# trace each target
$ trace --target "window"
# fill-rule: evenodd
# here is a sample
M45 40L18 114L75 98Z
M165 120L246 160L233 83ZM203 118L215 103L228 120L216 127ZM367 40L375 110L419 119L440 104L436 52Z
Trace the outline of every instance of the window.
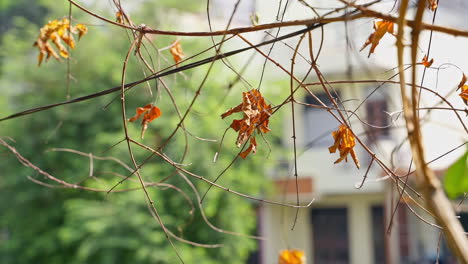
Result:
M325 208L321 209L312 209L312 218L314 263L325 263L344 264L350 262L348 240L348 233L347 208Z
M389 131L390 121L390 117L387 112L388 110L388 106L387 101L388 95L378 90L367 99L366 106L366 110L367 122L370 126L365 127L368 137L369 142L373 143L378 140L384 138L388 138L390 135Z
M305 131L304 135L305 139L305 144L310 147L330 147L333 143L333 139L331 136L331 132L335 130L338 126L338 122L327 110L319 108L309 107L305 107L304 114L304 127ZM333 107L333 105L329 98L327 94L323 93L318 93L314 95L316 95L322 102L328 106ZM320 105L320 103L310 95L305 96L305 102L309 104Z
M372 218L372 233L374 252L374 263L386 263L385 254L385 232L384 215L383 206L375 206L371 208Z

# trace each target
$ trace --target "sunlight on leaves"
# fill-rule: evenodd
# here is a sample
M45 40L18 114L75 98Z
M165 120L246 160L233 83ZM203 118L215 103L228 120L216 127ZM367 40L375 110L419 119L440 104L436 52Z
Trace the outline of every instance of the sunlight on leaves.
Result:
M306 262L304 251L300 250L293 249L289 250L282 250L279 255L279 264L305 264Z
M338 148L340 154L340 158L334 162L335 164L340 162L344 159L347 163L347 155L350 154L354 162L359 169L360 167L359 161L354 150L355 140L354 136L349 128L345 125L340 125L339 129L331 133L334 139L334 145L328 148L330 153L335 153Z
M234 113L241 112L243 113L243 119L233 120L230 126L232 129L239 133L236 142L237 147L239 147L243 144L250 138L250 145L246 150L239 154L244 160L250 152L256 153L256 148L257 144L254 136L252 135L256 128L257 128L258 133L266 133L271 130L268 128L269 118L272 112L271 105L267 105L264 98L258 90L252 89L251 91L243 93L243 102L235 107L227 111L220 116L224 118Z
M128 122L133 122L140 118L143 113L144 115L142 121L142 127L141 136L142 140L144 138L144 134L147 128L148 124L149 123L153 121L155 119L161 116L161 110L157 107L152 104L148 104L143 107L138 107L136 110L136 115L128 120L130 121Z

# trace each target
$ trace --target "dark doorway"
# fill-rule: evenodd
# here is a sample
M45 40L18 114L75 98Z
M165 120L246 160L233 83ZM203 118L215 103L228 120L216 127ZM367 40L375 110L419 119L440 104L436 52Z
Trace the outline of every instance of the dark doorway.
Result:
M314 263L346 264L350 262L349 257L347 208L324 208L322 209L312 209L312 218L314 254Z

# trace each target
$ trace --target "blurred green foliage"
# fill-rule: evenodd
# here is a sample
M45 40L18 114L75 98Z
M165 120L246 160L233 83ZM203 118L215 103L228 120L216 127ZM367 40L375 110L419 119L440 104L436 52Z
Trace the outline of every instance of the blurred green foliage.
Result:
M468 171L467 167L468 155L468 151L466 151L464 155L463 155L447 169L446 173L444 177L444 189L450 199L456 199L462 196L466 193L468 193Z
M141 190L110 194L73 189L45 187L31 182L28 177L50 184L57 185L33 170L22 166L10 152L0 146L0 216L0 263L177 263L177 258L160 227L150 213ZM120 102L116 93L75 104L68 105L0 123L0 135L37 166L58 178L74 183L84 180L82 185L107 190L121 179L115 174L128 175L128 171L112 161L94 161L93 178L89 177L89 158L72 153L51 151L50 148L68 148L100 156L113 156L131 165L126 143L111 146L123 139L123 132ZM29 1L5 1L0 7L0 12L10 24L2 33L0 54L3 59L0 78L0 112L2 116L36 106L62 101L66 99L66 62L49 61L37 68L37 51L32 45L42 24L51 19L62 17L68 13L67 5L57 6L56 1L42 0L30 5ZM249 253L256 249L256 240L215 232L202 220L195 195L187 183L167 164L158 158L153 158L141 169L145 180L155 182L172 175L165 183L176 186L186 193L195 207L193 214L191 204L180 192L170 188L149 188L151 196L167 228L184 239L207 244L225 244L222 248L210 249L174 242L185 263L245 263ZM121 29L100 23L89 27L89 33L80 40L70 62L72 75L71 98L110 88L120 84L123 58L129 46L128 34ZM221 67L215 67L194 109L187 117L185 125L193 135L219 140L231 121L218 117L223 111L241 102L240 89L227 90L227 82L235 76ZM229 164L239 151L234 144L236 136L233 131L228 131L217 163L211 162L220 144L200 140L179 131L164 152L175 161L183 163L184 168L212 180ZM216 227L245 234L253 233L256 222L254 203L213 187L203 204L207 216ZM153 102L162 109L163 115L151 123L143 143L155 148L172 132L179 120L171 101L160 84L151 83L140 86L127 93L127 116L132 116L136 107ZM232 189L257 196L268 188L263 176L269 147L259 139L259 151L245 160L239 160L224 174L219 183ZM181 110L185 112L207 68L201 68L165 78ZM188 39L183 44L186 53L190 54L203 49L210 40ZM132 55L127 75L128 82L142 78L141 66ZM117 187L117 190L139 187L136 177ZM74 9L74 21L88 23L90 17ZM139 139L140 123L129 123L130 134ZM141 162L150 154L133 146L137 161ZM207 184L190 178L202 195L208 188ZM170 44L174 39L160 37L156 43ZM186 144L188 148L187 158L181 160ZM157 59L158 53L149 47L152 57ZM162 54L170 60L170 55L166 49ZM278 140L266 135L271 144ZM149 96L148 84L153 91L154 97Z

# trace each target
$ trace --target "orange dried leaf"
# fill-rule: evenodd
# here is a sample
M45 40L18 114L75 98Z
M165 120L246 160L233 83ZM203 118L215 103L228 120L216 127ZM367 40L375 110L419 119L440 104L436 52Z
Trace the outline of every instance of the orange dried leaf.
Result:
M221 115L222 119L234 113L241 112L243 113L243 118L238 120L233 120L230 127L238 133L236 144L239 148L243 144L250 138L250 144L247 150L243 151L240 156L245 159L251 152L255 153L257 144L253 134L256 128L258 133L266 133L270 131L268 127L269 122L269 118L272 112L271 105L267 105L264 98L258 90L254 89L243 93L243 102L235 107L230 109Z
M138 107L136 110L136 115L128 120L131 122L132 122L140 118L141 115L147 111L151 109L152 105L153 104L148 104L142 107Z
M340 153L340 158L333 163L338 163L344 160L347 162L347 155L350 154L354 162L358 169L360 168L360 164L354 149L355 144L355 140L354 136L351 131L348 127L344 125L340 125L337 131L331 132L334 139L334 145L328 148L330 153L335 153L338 149Z
M250 142L250 144L248 148L244 151L239 154L240 157L244 159L250 154L250 152L256 153L256 147L257 145L255 137L251 137Z
M161 116L161 112L160 109L152 104L148 104L143 107L138 107L136 110L136 115L128 120L131 122L133 122L140 118L143 113L144 115L142 121L142 127L141 138L144 138L144 134L147 128L148 124L149 123L153 121L155 119Z
M465 84L467 81L467 77L463 72L462 78L458 86L457 90L460 89L461 89L461 93L459 95L463 100L466 105L468 105L468 85L465 85Z
M466 104L468 105L468 85L463 85L461 88L461 93L459 95L463 100L465 103Z
M369 56L370 56L372 52L373 54L375 49L384 35L387 33L394 34L394 23L389 21L381 20L383 21L375 21L374 24L374 31L368 38L361 49L359 50L361 51L369 45L371 44L371 46L368 57Z
M433 57L429 62L428 59L427 55L425 55L422 60L421 64L425 66L427 68L429 68L433 63L434 61Z
M281 264L305 264L306 262L304 251L300 250L293 249L291 250L282 250L279 255L279 259L278 263Z
M179 40L176 40L171 46L170 51L176 64L177 65L185 56L185 55L182 50L182 48Z

